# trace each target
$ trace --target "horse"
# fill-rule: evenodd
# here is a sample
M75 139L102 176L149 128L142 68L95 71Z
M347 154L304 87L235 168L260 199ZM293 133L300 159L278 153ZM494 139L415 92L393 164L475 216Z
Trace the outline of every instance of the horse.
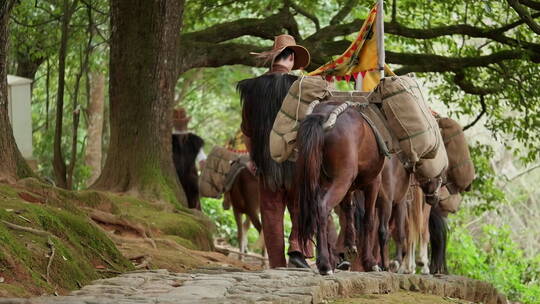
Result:
M373 240L369 232L376 228L373 222L375 211L375 204L381 184L381 173L384 163L385 156L380 152L374 132L364 117L355 109L349 108L342 112L332 128L325 132L323 125L328 115L339 103L329 102L315 106L312 114L308 115L300 124L297 137L298 155L294 184L300 209L300 217L299 236L302 241L308 241L316 234L317 266L320 274L325 275L331 274L335 266L334 256L331 251L333 246L328 239L328 229L327 224L330 211L338 205L346 207L351 201L351 193L356 190L362 190L365 197L365 209L366 213L364 222L366 239L363 254L365 269L375 269L376 262L370 249L373 245Z
M407 201L407 196L410 183L410 175L396 156L386 160L381 175L382 183L376 201L376 211L374 222L379 229L369 231L373 234L372 238L379 237L373 245L373 254L377 257L377 261L381 269L389 269L388 248L388 244L390 232L390 224L392 221L393 227L392 231L396 245L396 259L392 262L397 263L396 269L401 264L403 255L403 247L405 244ZM354 217L358 247L363 248L365 245L364 231L365 227L363 224L365 211L363 198L360 191L353 195L353 205L355 206ZM341 225L346 225L350 220L346 219L347 210L338 210ZM339 238L340 244L344 242L346 229L341 229ZM340 266L344 264L343 270L347 265L345 260Z
M382 269L389 270L388 246L390 226L391 219L394 225L394 238L396 245L396 256L395 263L401 264L403 255L403 248L405 244L406 237L405 232L408 193L410 188L411 174L405 168L399 159L395 156L386 160L381 176L382 178L382 184L377 197L376 206L378 212L379 222L379 230L378 232Z
M428 227L428 223L430 216L431 205L425 203L422 189L417 185L413 185L411 188L413 198L408 209L407 216L407 225L406 250L403 262L398 269L398 273L416 273L416 250L419 246L419 254L421 270L422 274L430 274L428 255L428 247L430 239L430 235Z
M255 228L263 238L262 225L259 216L260 201L259 200L259 185L257 177L252 174L247 168L243 168L238 174L230 190L224 193L224 209L227 210L232 205L235 221L237 225L237 235L239 246L239 251L242 253L247 253L247 231L252 223ZM265 254L264 241L262 247L263 257ZM239 255L239 259L243 261L243 255ZM246 216L245 220L242 219L243 215Z
M177 175L187 198L189 208L201 210L199 194L198 172L196 166L196 157L204 145L204 140L196 134L189 132L187 132L172 135L173 161Z

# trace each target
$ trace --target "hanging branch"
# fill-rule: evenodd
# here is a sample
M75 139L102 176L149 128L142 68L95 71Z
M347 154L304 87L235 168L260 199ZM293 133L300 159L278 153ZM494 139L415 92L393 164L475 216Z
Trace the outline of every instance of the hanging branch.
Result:
M479 98L482 109L478 116L475 119L475 120L464 127L463 130L464 131L470 128L476 124L483 116L487 111L487 109L486 104L484 99L484 95L480 95Z

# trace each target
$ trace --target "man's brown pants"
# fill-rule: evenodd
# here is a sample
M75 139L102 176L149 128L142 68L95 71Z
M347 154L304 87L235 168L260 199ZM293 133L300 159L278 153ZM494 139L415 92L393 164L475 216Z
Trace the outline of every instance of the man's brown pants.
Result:
M291 217L292 226L291 233L289 237L289 244L288 253L295 252L299 252L308 258L313 256L311 242L305 246L300 246L298 230L299 218L299 207L293 201L288 198L285 190L272 191L266 187L262 181L259 181L260 207L265 244L268 252L269 262L271 268L282 267L286 267L284 236L284 221L285 206L288 209Z

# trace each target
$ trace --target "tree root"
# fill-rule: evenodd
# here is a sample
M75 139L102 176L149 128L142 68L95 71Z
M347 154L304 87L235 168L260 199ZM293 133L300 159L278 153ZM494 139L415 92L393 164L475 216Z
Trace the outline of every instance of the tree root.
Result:
M49 284L50 282L50 270L55 254L55 249L54 244L50 238L49 237L47 242L50 248L51 248L51 252L47 266L46 273L46 280Z
M234 250L223 247L218 246L216 245L215 247L216 251L217 251L225 255L232 253L243 256L254 258L265 261L267 258L260 256L248 253L243 253L239 251Z
M122 219L112 214L99 211L95 210L92 210L89 215L92 220L97 223L102 224L115 226L119 226L128 230L134 231L138 235L146 241L151 244L154 249L158 249L153 239L149 235L146 229L140 225L135 224L131 223L124 219ZM110 233L109 231L100 227L101 229L106 231Z
M15 230L27 232L42 236L56 238L59 238L51 233L46 231L28 227L26 227L18 225L2 220L2 224L3 223L9 228Z

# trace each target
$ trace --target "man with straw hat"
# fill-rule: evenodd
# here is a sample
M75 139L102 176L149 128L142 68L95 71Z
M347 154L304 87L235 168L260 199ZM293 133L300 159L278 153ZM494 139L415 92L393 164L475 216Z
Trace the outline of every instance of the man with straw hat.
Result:
M270 66L270 70L262 76L240 81L237 86L242 102L242 122L241 127L250 156L256 167L260 185L259 190L261 203L260 207L265 244L268 252L270 268L286 267L283 219L286 206L291 216L292 228L288 244L289 266L309 268L305 258L312 256L312 244L300 244L298 237L298 216L299 208L294 202L291 186L294 175L294 163L287 161L278 164L271 158L269 148L269 137L275 118L292 83L299 77L289 74L292 70L303 69L309 64L310 55L306 48L296 44L295 39L289 35L281 35L276 37L272 49L266 52L253 54Z

